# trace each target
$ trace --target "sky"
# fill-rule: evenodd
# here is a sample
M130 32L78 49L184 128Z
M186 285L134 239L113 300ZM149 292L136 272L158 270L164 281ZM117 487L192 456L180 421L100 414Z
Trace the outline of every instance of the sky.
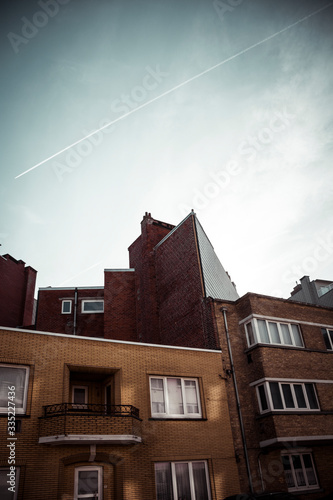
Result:
M287 298L300 277L333 280L333 3L325 0L143 0L42 0L36 1L2 0L0 9L1 117L0 251L26 263L38 271L37 287L58 286L103 286L105 268L129 268L127 247L140 235L140 223L145 212L150 212L155 219L177 225L193 208L224 268L228 271L240 295L251 292Z

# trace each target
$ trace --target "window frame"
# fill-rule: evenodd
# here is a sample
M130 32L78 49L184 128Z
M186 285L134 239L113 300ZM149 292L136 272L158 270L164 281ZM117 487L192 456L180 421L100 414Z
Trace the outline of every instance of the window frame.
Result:
M63 299L62 301L61 314L71 314L72 310L72 300L68 299ZM70 304L69 311L64 311L64 307L65 303L69 303Z
M104 313L104 303L104 299L82 299L81 302L81 313L84 314L99 314ZM94 310L86 311L85 308L85 304L90 303L95 303L97 302L101 302L103 305L103 306L102 310Z
M198 378L194 377L165 376L158 375L151 375L149 379L151 410L151 417L161 419L202 419L203 417L201 401L200 387ZM169 400L167 382L168 379L181 379L181 391L183 404L184 414L170 413L169 408ZM163 381L163 392L164 398L165 412L155 412L153 409L152 386L152 379L158 379ZM187 411L187 405L185 385L185 381L194 381L195 383L196 392L198 407L198 413L191 413Z
M281 458L288 456L289 458L290 469L294 484L294 486L289 486L286 477L286 471L284 468L285 479L287 486L289 492L299 492L304 491L315 490L319 488L319 484L318 477L313 457L312 451L304 449L296 449L292 451L287 451L281 452ZM303 475L307 485L302 485L298 486L297 481L297 476L294 467L292 456L298 456L301 462ZM307 473L307 469L304 463L304 455L309 455L310 459L311 459L312 469L316 483L315 485L309 485L309 479ZM282 462L284 467L283 460Z
M258 344L271 345L283 347L289 347L304 348L305 346L300 326L297 322L280 321L273 319L269 319L258 317L253 317L245 323L245 329L248 347L251 347ZM266 330L268 336L269 342L263 341L260 336L260 330L258 325L258 321L264 321ZM281 342L274 342L272 339L272 333L269 326L269 323L276 324L279 337ZM284 342L283 333L281 325L287 325L289 334L292 344ZM298 331L299 337L301 341L302 345L297 345L292 327L292 326L296 327ZM251 338L255 341L251 343ZM250 329L248 325L252 325Z
M88 392L89 388L88 386L80 385L73 385L72 388L72 408L75 409L85 409L87 408L88 400ZM83 403L75 403L74 399L74 395L75 389L84 389L85 391L85 402Z
M322 327L321 330L325 344L327 350L329 351L333 351L333 329Z
M98 495L97 500L103 500L103 466L96 466L90 465L92 466L80 466L75 468L74 475L74 500L79 500L91 497L92 495L91 493L87 494L78 494L79 476L79 471L98 470Z
M321 411L317 394L315 383L311 382L301 382L303 381L292 382L276 380L270 380L256 385L256 391L260 414L264 414L270 412L307 412L311 411L317 412ZM272 383L278 383L279 395L282 402L283 408L275 408L274 405L270 384ZM290 385L291 394L294 405L293 407L288 407L286 403L285 397L282 385ZM299 384L302 388L303 396L306 404L306 408L300 407L298 405L297 397L294 386L298 386ZM314 395L318 408L311 408L306 388L306 385L312 385ZM263 403L260 391L260 387L263 387L267 405L267 409L263 409Z
M29 383L30 367L25 365L21 365L1 363L0 366L0 370L3 366L5 368L20 369L24 369L25 371L24 387L23 391L23 395L22 408L18 407L16 401L15 404L15 414L18 415L25 415L26 413L28 393ZM4 414L4 413L8 414L8 404L4 407L0 406L0 414ZM16 393L17 392L15 388L15 395ZM1 383L1 378L0 381Z
M15 492L13 496L12 500L17 500L18 496L19 483L20 475L20 467L17 467L15 464ZM0 467L0 471L4 471L6 472L6 476L10 471L10 467Z
M155 484L156 496L157 500L158 500L158 494L156 478L156 464L166 464L170 465L171 475L171 483L172 493L173 497L172 500L176 500L179 498L178 493L176 471L176 464L188 464L188 475L190 484L191 500L195 500L196 496L193 469L192 463L203 463L205 468L206 485L207 487L208 500L212 499L210 482L208 465L207 460L182 460L171 462L172 461L159 462L155 462L154 466L155 476Z

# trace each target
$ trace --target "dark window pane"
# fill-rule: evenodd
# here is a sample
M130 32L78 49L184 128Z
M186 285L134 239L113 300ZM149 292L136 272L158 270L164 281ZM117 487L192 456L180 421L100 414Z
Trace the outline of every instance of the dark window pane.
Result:
M176 475L177 491L177 498L182 499L182 498L191 500L190 480L189 478L188 463L176 463L175 466Z
M294 384L294 388L296 396L298 408L306 408L306 403L303 391L303 389L302 385L296 384Z
M300 455L292 455L293 466L296 478L297 484L297 486L305 486L306 484L304 473L302 466Z
M327 349L330 350L332 349L330 342L330 341L327 330L323 328L321 330L324 338L325 344Z
M331 349L333 349L333 330L329 330L328 332L331 343Z
M293 474L291 468L290 457L287 455L281 457L284 469L286 482L288 488L294 487L295 485Z
M155 476L157 496L157 500L172 500L173 498L172 490L171 467L171 463L156 463L155 466Z
M286 407L289 408L294 408L295 406L292 395L290 384L282 384L282 388L285 404Z
M253 345L255 342L255 340L252 327L252 323L251 322L246 325L246 326L248 334L249 342L250 345Z
M265 389L263 385L260 385L258 388L260 399L260 400L262 411L264 411L268 409L267 399L266 398Z
M208 500L208 496L206 476L205 466L204 462L194 462L192 465L194 485L195 488L196 500Z
M96 470L91 470L89 471L79 471L78 490L78 494L98 493L98 471Z
M283 409L283 405L280 392L279 385L277 382L270 382L269 384L271 392L273 403L274 410L275 409Z
M305 384L306 391L309 402L310 408L313 409L318 409L318 405L314 387L313 384Z

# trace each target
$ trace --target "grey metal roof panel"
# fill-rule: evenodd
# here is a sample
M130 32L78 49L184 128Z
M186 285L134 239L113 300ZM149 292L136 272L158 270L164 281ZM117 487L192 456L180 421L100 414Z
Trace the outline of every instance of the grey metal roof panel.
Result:
M217 256L212 245L196 217L195 218L195 224L198 241L198 245L202 268L202 270L206 296L218 299L231 300L237 300L239 297L235 287L224 269Z

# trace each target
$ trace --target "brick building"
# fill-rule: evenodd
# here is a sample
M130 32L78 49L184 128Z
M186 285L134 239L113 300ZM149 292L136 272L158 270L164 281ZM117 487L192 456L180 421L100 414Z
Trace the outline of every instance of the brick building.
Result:
M39 290L38 299L36 329L44 331L168 345L176 345L192 347L218 349L219 343L212 317L212 298L234 300L238 298L236 289L217 257L211 244L193 211L179 225L175 226L156 220L147 212L141 223L141 235L129 246L129 269L104 269L104 287L68 288L43 288Z
M311 282L309 276L304 276L296 286L291 293L290 300L308 303L313 304L321 305L325 307L333 307L333 283L332 281L316 279Z
M34 295L36 278L37 272L30 266L26 266L22 260L16 260L11 255L7 254L0 257L0 325L4 326L15 327L23 326L27 327L34 323Z
M225 382L221 376L221 351L156 345L16 329L0 328L1 417L0 422L0 497L22 500L69 500L87 498L102 500L157 500L185 498L192 500L219 500L240 490L228 410ZM7 434L8 424L11 431L14 427L7 420L7 391L10 402L15 385L16 423L15 437ZM17 496L8 496L6 481L16 482ZM16 478L10 477L9 460L15 460Z
M236 452L239 457L239 465L242 491L249 491L251 480L255 491L288 490L305 498L317 499L333 491L333 309L249 293L234 302L215 300L215 315L221 342L224 375L227 380L228 398Z

